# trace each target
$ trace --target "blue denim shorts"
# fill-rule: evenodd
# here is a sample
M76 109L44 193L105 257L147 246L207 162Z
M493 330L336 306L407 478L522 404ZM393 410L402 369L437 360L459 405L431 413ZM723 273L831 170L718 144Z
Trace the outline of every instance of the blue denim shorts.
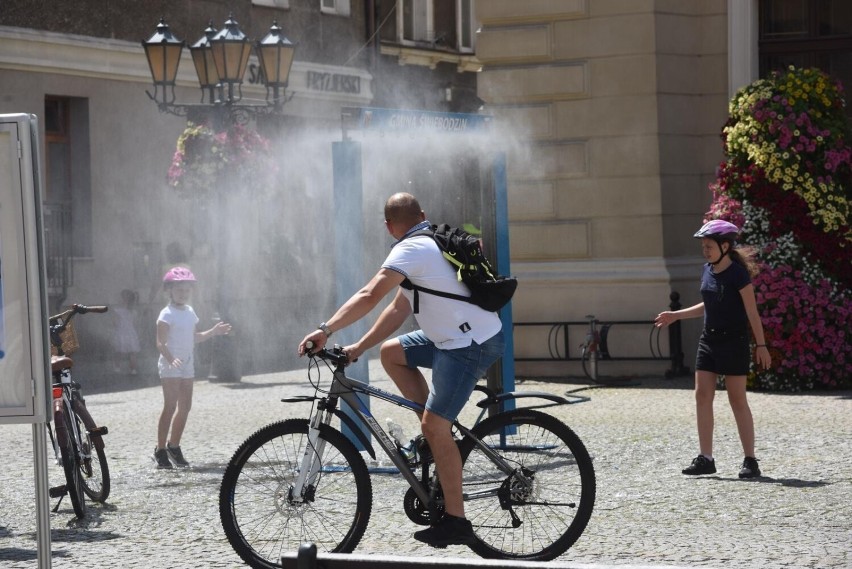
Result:
M498 358L503 355L505 344L502 330L481 345L473 342L467 347L449 350L438 349L425 335L422 331L418 330L398 337L405 354L407 366L411 368L419 367L432 369L432 379L429 396L426 403L426 408L429 412L437 414L451 422L455 420L468 400L478 381Z

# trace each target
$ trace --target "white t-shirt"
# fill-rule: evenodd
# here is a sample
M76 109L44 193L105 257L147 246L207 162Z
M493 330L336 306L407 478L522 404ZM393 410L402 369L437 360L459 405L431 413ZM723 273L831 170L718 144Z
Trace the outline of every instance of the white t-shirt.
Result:
M160 377L178 377L189 378L194 377L194 360L193 356L196 326L199 319L191 306L187 305L178 306L170 303L159 313L158 320L169 324L169 329L166 344L172 356L181 360L184 364L179 368L172 368L161 354L159 358L158 367Z
M414 315L418 324L428 338L440 349L455 349L469 346L472 341L482 344L500 331L502 326L499 316L468 302L445 298L424 292L419 292L419 312ZM402 274L414 284L428 288L464 296L471 295L467 286L458 281L453 267L442 255L437 245L431 237L423 235L403 239L395 244L382 267ZM412 290L402 289L403 294L414 307Z

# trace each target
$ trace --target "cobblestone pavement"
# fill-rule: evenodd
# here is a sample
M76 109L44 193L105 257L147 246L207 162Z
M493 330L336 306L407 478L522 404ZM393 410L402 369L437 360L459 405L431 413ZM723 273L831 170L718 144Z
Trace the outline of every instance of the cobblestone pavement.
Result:
M757 427L759 456L765 478L743 482L736 477L742 458L733 418L723 392L716 398L716 476L685 478L680 471L697 452L690 378L674 380L641 379L636 386L585 389L592 401L550 410L575 429L594 458L599 492L593 516L583 536L559 561L579 567L641 566L660 567L850 568L852 557L852 392L796 395L753 393L749 395ZM108 426L107 451L113 486L107 505L91 504L87 520L77 521L66 498L57 513L51 513L53 567L233 568L243 566L223 535L218 516L217 493L223 469L236 447L253 431L271 422L308 413L308 405L279 403L281 397L310 393L304 370L246 377L238 384L217 384L197 380L193 408L182 445L191 470L157 471L151 459L162 395L158 386L87 396L88 405L96 420ZM36 568L36 529L31 425L0 425L0 568ZM355 552L387 555L476 557L464 546L435 551L412 540L415 528L400 507L404 489L393 475L374 475L374 508L367 534ZM395 407L374 401L373 412L380 419L391 416L413 434L417 427L412 416L399 416ZM530 381L519 382L518 389L564 393L583 384ZM372 384L393 391L394 387L376 366L371 366ZM50 461L50 485L62 484L61 468Z

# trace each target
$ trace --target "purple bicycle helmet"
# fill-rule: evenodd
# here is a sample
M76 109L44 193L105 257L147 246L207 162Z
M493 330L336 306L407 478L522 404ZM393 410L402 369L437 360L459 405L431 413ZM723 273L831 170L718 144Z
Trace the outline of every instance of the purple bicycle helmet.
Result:
M719 219L715 219L704 224L694 235L695 238L711 238L718 242L724 241L735 242L739 232L739 228L735 225L727 221Z
M187 268L178 266L170 269L166 273L163 278L164 287L173 283L186 282L195 283L197 280L193 273Z

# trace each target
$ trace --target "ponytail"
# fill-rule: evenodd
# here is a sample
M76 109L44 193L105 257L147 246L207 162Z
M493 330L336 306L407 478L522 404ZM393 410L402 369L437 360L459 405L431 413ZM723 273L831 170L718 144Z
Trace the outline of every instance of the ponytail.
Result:
M756 252L754 248L749 246L737 246L730 249L728 253L733 261L739 263L745 267L752 278L756 277L759 272L759 269L755 257Z

